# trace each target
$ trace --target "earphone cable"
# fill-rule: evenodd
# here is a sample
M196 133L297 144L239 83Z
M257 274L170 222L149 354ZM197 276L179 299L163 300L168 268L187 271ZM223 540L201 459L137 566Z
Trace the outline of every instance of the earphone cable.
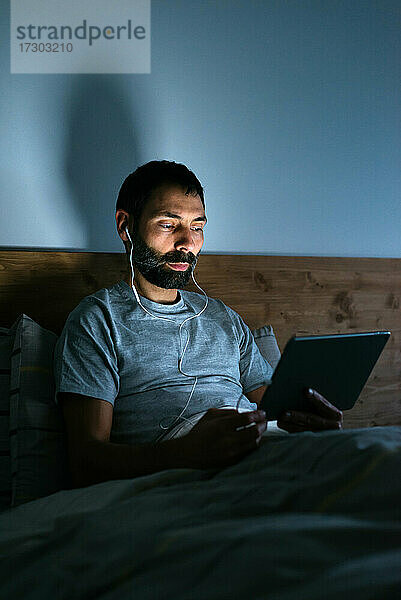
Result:
M182 370L182 364L190 339L190 335L187 331L187 340L183 351L181 353L182 347L182 329L184 325L191 320L200 316L207 308L209 299L203 289L199 286L194 277L193 271L192 269L191 276L195 285L202 293L205 298L205 303L202 309L197 313L186 318L179 326L180 355L178 361L178 369L181 374L186 377L195 379L188 399L183 409L179 415L174 415L169 419L173 418L174 420L168 427L162 425L163 418L159 422L159 427L166 431L172 428L180 418L186 420L183 416L193 396L199 375L191 375ZM134 273L132 256L133 254L133 244L127 227L125 230L130 242L130 259L131 281L131 288L140 307L152 318L164 320L176 323L174 319L153 314L143 305L140 299L134 283ZM236 407L237 411L241 400L241 395L240 395ZM197 262L197 258L195 258L195 268ZM155 441L157 442L161 436ZM236 384L238 383L234 380L233 380ZM161 435L164 436L165 432Z

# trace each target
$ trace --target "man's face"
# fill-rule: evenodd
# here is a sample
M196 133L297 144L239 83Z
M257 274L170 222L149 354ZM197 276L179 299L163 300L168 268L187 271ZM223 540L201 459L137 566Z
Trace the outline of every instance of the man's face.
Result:
M167 289L173 289L185 287L189 281L204 240L203 233L203 228L206 222L206 218L203 206L199 196L185 195L185 189L171 184L167 184L157 189L144 208L138 223L134 223L132 236L133 248L132 258L134 264L147 281L159 287Z

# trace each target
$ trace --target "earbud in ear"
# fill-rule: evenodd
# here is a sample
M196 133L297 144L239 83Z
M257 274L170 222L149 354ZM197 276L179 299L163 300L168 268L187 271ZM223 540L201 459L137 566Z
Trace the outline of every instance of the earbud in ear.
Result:
M131 245L132 245L132 241L129 233L127 225L126 225L123 230L126 234Z

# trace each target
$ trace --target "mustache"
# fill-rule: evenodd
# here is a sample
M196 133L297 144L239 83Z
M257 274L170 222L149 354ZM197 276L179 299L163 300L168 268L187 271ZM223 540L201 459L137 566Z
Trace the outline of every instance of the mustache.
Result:
M163 256L162 263L187 263L190 265L196 264L197 260L197 256L190 252L186 253L178 251L172 251L174 252L167 253Z
M174 250L164 254L157 251L148 246L139 234L134 232L132 238L132 245L131 250L133 263L147 269L156 269L162 265L169 263L188 263L193 270L197 263L200 250L197 255L191 252L186 252L178 250Z

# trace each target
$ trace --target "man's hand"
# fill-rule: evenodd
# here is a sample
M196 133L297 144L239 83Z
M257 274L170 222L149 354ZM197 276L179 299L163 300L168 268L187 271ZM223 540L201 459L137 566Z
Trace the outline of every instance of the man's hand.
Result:
M306 389L304 392L306 398L310 401L313 406L313 412L304 412L292 410L281 414L277 422L278 427L292 433L306 431L319 431L331 429L341 429L343 425L343 413L320 394L316 391L311 389Z
M210 408L187 435L183 436L180 440L184 445L184 450L189 465L196 468L220 468L234 464L247 454L258 447L261 437L267 426L265 412L261 410L240 413L234 409L224 409Z

